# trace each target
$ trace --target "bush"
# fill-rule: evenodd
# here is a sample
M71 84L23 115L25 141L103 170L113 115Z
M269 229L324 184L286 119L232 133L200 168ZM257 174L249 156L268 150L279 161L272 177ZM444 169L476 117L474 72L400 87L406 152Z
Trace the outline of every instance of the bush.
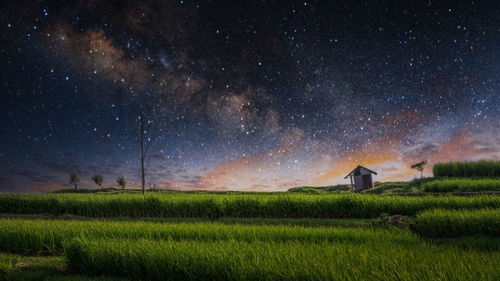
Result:
M200 217L209 218L232 217L248 218L252 217L275 218L374 218L379 217L382 213L412 216L421 211L434 208L455 209L500 208L500 197L487 195L470 197L444 196L437 197L433 196L406 197L396 196L378 196L358 194L338 195L316 195L294 194L268 195L226 195L192 194L152 195L146 196L129 194L115 195L103 195L91 194L54 194L36 195L14 194L0 194L0 213L39 214L53 214L58 215L67 214L92 217Z
M423 190L426 192L464 192L487 191L500 191L500 179L479 179L475 180L471 179L446 179L444 180L437 180L425 183L423 186Z
M416 178L408 182L408 186L414 188L419 188L424 184L428 182L436 180L435 178L431 177L425 177L423 178Z
M299 193L319 194L326 193L338 193L345 192L349 191L349 185L336 185L332 186L322 186L318 187L308 186L296 187L288 189L288 192Z
M475 162L458 162L438 163L434 165L433 170L434 177L500 177L500 161L479 161Z
M476 235L481 235L500 236L500 209L457 210L448 210L437 209L433 210L429 210L418 214L415 226L415 228L419 234L428 237L452 237Z

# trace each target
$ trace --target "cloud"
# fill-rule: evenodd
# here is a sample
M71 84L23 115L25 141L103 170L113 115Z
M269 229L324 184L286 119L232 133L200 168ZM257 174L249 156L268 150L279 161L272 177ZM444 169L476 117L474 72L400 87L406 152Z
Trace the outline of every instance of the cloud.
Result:
M335 158L330 162L329 167L326 171L319 173L319 175L313 182L314 184L323 185L342 178L358 165L369 167L393 160L398 158L397 147L398 149L398 142L392 139L384 138L368 145L366 144L351 148L350 151L343 153L342 156ZM328 163L323 164L328 166Z
M74 67L80 70L81 76L96 76L114 84L128 94L130 101L135 97L139 99L149 91L160 94L165 99L172 103L181 104L189 101L193 94L203 89L206 83L202 77L191 70L187 64L172 60L173 68L158 68L156 63L149 57L134 55L125 51L123 46L119 47L116 43L101 30L91 30L83 32L76 31L64 24L59 24L53 33L57 35L52 37L52 42L56 44L58 51L65 55L65 59L73 63Z
M210 122L222 133L227 134L235 131L255 133L262 132L269 134L277 133L279 130L279 115L274 109L264 109L260 104L264 102L266 98L265 90L249 87L245 90L236 94L229 93L209 96L206 103L206 114Z
M303 131L299 129L292 129L283 135L278 146L265 152L228 161L221 164L198 179L195 185L199 188L204 189L247 189L251 186L257 185L262 186L267 186L268 190L275 188L270 182L278 176L273 175L273 171L278 168L287 157L296 151L300 144L304 135Z
M195 30L197 24L189 19L190 16L186 9L178 9L174 3L151 1L134 1L125 4L128 6L122 9L120 23L124 24L131 33L142 37L151 38L160 38L178 46L181 43L185 41Z
M496 160L500 159L500 137L496 137L492 136L492 139L487 140L479 140L466 129L464 129L459 133L446 142L440 143L436 152L429 157L432 163L451 161L462 161L466 160L471 161L486 159Z

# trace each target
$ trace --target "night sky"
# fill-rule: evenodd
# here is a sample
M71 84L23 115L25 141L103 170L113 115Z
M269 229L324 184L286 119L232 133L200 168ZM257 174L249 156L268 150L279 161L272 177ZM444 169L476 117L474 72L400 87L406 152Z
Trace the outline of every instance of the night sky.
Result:
M409 165L425 159L429 162L423 175L430 175L433 163L454 160L500 159L500 1L322 1L300 2L280 1L185 1L8 1L0 9L0 192L43 192L69 186L69 173L76 172L82 180L81 187L96 188L90 178L95 172L104 175L104 187L117 187L116 178L124 174L130 188L140 188L139 146L134 133L138 108L154 107L155 134L149 154L147 183L161 188L262 191L286 190L292 186L349 183L342 178L359 163L378 172L375 181L409 180L420 174Z

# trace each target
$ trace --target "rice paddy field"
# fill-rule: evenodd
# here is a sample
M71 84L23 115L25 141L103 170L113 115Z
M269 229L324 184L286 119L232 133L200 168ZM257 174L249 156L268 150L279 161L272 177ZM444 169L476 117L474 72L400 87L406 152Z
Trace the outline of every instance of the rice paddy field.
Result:
M67 214L91 217L192 217L215 218L227 217L244 218L373 218L385 214L391 215L395 214L413 216L422 211L435 208L453 209L500 208L500 197L492 196L475 196L471 197L453 196L420 196L416 197L404 196L378 196L359 194L345 194L337 195L333 194L315 195L286 193L265 195L243 194L230 195L224 194L166 194L162 195L118 194L96 193L98 194L53 194L35 195L13 194L0 194L0 213L25 214L47 214L60 215Z
M500 161L476 161L474 162L454 162L438 163L433 166L433 173L434 177L444 177L467 178L482 178L480 177L489 178L500 178Z
M405 196L362 194L311 194L289 193L256 194L240 193L229 194L193 193L153 193L143 196L132 192L92 193L77 194L55 193L39 195L0 194L0 280L500 280L500 196L494 194L467 196L442 195L438 196Z
M500 179L473 179L462 178L458 179L443 179L431 181L423 184L423 190L426 192L464 192L487 191L496 191L500 190Z

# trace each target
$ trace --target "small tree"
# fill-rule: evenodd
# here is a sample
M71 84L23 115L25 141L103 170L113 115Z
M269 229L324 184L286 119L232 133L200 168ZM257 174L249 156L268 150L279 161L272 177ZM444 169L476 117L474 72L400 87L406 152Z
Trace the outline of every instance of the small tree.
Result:
M93 180L95 184L101 187L101 189L103 189L102 185L103 181L103 176L100 174L95 174L91 179Z
M76 173L74 172L73 171L70 175L69 183L74 185L75 191L79 192L78 191L78 184L80 181L80 180Z
M422 162L416 163L412 165L411 166L412 169L415 169L421 172L421 179L423 176L424 167L427 163L427 161L425 160L420 161Z
M122 187L122 191L124 189L126 185L126 181L124 177L123 176L119 176L121 177L118 177L117 181L118 185Z

